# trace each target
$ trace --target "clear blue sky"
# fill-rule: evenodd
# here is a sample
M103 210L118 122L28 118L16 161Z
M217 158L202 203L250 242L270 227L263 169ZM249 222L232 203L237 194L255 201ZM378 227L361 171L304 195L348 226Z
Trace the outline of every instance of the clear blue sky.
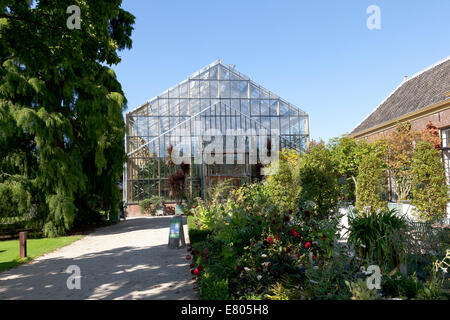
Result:
M313 1L291 0L229 0L225 1L205 0L150 0L124 0L123 7L136 16L132 50L121 52L122 63L114 68L125 92L130 110L181 81L194 72L219 58L229 64L235 64L236 68L258 83L309 113L312 138L325 140L349 132L389 94L403 79L404 75L411 75L450 55L450 0L369 0L317 0ZM374 4L381 8L381 30L370 30L366 27L367 7Z

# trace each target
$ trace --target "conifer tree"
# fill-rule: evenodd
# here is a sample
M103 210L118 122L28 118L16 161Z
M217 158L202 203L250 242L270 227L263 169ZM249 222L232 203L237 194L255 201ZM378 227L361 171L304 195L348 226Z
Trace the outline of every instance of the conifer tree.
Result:
M115 212L120 198L118 187L125 155L124 150L124 124L122 112L126 106L126 101L120 84L110 66L120 63L118 51L132 47L131 35L134 16L120 8L121 0L100 0L94 1L68 0L12 1L0 1L0 215L36 212L34 219L42 222L44 233L49 236L64 234L76 222L87 223L93 220L100 209ZM80 29L69 29L66 22L70 15L65 12L70 5L76 5L80 8L81 18Z

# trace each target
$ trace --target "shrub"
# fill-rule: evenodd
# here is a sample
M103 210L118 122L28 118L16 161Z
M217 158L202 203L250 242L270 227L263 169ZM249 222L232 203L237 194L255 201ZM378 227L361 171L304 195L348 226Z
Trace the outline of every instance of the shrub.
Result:
M210 233L210 231L206 229L207 230L199 230L196 225L195 222L195 218L192 216L188 216L187 219L188 230L190 243L193 244L206 241L207 237Z
M383 294L388 297L405 297L409 299L415 298L423 287L422 283L416 278L415 274L410 277L401 273L396 273L392 275L383 275L381 285Z
M140 200L139 205L142 214L154 215L156 212L156 208L164 203L164 198L159 196L154 195L149 199Z
M152 203L150 199L144 199L139 202L139 206L141 211L141 213L146 214L152 214L153 208Z
M338 174L336 170L336 164L332 159L330 151L322 144L316 144L311 146L309 151L301 156L298 174L301 187L300 196L301 203L311 201L315 203L313 213L322 217L328 216L331 210L335 208L339 195Z
M156 208L161 205L164 204L165 200L164 198L156 195L153 195L150 199L150 201L154 208Z
M228 288L228 280L223 278L221 275L216 274L209 271L205 270L199 278L199 282L200 294L202 298L206 300L230 300L231 298Z
M448 194L449 190L446 182L444 169L440 157L439 153L431 143L422 141L417 144L413 157L413 180L412 203L416 208L417 215L420 220L429 221L435 221L445 217L446 215L447 203L449 199Z
M412 188L412 157L414 150L415 141L418 135L416 131L412 130L409 122L405 122L398 124L396 129L389 134L387 138L388 145L387 160L387 164L394 188L398 196L399 200L406 200Z
M369 210L376 210L385 209L387 202L381 198L384 191L385 175L382 160L377 154L370 153L362 157L358 171L356 193L356 208L363 212Z
M399 265L403 252L397 241L391 241L396 239L390 235L402 235L406 238L406 221L403 216L398 216L396 210L390 210L386 209L378 212L372 211L364 216L358 215L353 218L349 218L349 234L348 241L354 245L362 257L367 258L371 261L376 257L379 264L384 264L390 267Z
M210 188L208 190L208 197L211 201L218 202L222 202L226 200L232 191L236 189L236 186L234 185L234 181L230 179L226 179L216 183Z
M279 155L279 159L277 163L271 165L270 170L278 170L268 176L264 183L267 192L270 193L271 199L275 204L287 211L290 210L295 210L299 201L299 192L301 187L296 178L296 172L298 169L298 160L299 156L296 151L284 149Z
M361 279L357 279L357 281L355 282L351 282L347 281L345 282L349 289L352 294L352 300L376 300L377 298L376 294L376 290L374 290L368 289L366 283Z

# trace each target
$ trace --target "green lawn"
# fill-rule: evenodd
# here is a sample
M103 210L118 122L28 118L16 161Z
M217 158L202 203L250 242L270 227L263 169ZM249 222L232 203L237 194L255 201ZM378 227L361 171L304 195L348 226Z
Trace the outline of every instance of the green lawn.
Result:
M14 240L0 241L0 272L30 261L34 258L53 251L59 248L67 245L82 238L82 236L68 236L68 237L33 239L27 240L27 258L23 259L20 259L19 244L19 240Z

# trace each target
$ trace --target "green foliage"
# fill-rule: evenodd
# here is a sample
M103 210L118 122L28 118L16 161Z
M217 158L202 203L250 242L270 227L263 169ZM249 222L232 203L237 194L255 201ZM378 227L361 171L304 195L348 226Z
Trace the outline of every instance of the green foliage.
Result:
M221 275L213 273L210 271L204 271L199 278L199 282L200 294L203 300L231 300L231 297L229 293L228 286L228 280L223 279Z
M392 177L392 181L399 200L406 200L411 190L412 184L412 157L414 150L415 140L419 134L411 129L411 124L407 122L397 124L396 130L392 131L387 138L388 147L387 152L387 157L386 161L390 176Z
M231 192L237 188L234 184L233 180L229 179L225 179L216 183L208 189L208 199L215 202L222 202L226 200Z
M343 137L331 139L328 145L333 160L336 165L336 170L341 178L340 189L341 200L354 202L355 196L355 186L354 179L356 179L360 156L358 154L359 150L357 141L355 139L344 136Z
M355 202L356 200L355 194L357 182L358 170L364 157L369 154L374 154L383 158L386 147L383 141L376 141L372 143L369 143L364 140L357 140L343 135L343 137L331 139L328 145L332 159L336 165L336 169L340 178L340 194L341 200Z
M156 208L164 204L165 200L164 197L159 196L155 195L153 195L150 199L151 202L154 207Z
M207 237L210 233L210 230L205 229L200 231L196 225L196 221L194 217L192 216L188 216L187 219L188 230L190 243L194 244L206 241Z
M386 265L393 268L399 264L403 254L403 251L399 244L398 238L406 237L406 222L404 217L398 215L396 210L384 210L379 212L373 211L363 216L359 215L353 218L349 218L349 234L348 241L354 245L357 251L363 258L367 258L372 262L375 256L379 265ZM399 237L392 237L396 235Z
M324 217L328 216L332 210L334 210L337 203L339 194L338 175L335 169L336 165L332 158L331 153L323 144L317 144L311 146L307 152L301 156L298 170L299 182L301 186L300 199L301 202L312 201L315 203L314 214Z
M141 211L141 213L146 214L152 214L154 207L153 209L152 201L149 199L144 199L139 202L139 206Z
M412 200L412 205L416 206L416 211L419 219L425 221L436 221L446 216L447 202L450 200L448 194L449 190L446 182L444 169L440 157L439 153L431 143L422 141L417 144L413 156L413 177Z
M156 195L152 195L150 199L145 199L140 201L139 204L140 209L143 214L155 215L156 211L157 208L164 203L165 199L162 197Z
M64 9L71 4L64 0L49 1L3 1L0 5L0 58L2 65L0 72L0 181L3 186L0 197L7 198L9 209L1 208L2 215L6 211L22 214L36 208L34 219L45 225L43 230L47 236L61 235L74 225L88 224L101 218L100 210L115 214L121 199L118 183L121 177L125 159L124 142L125 129L122 112L126 107L126 101L120 84L110 66L121 62L117 51L131 47L131 34L134 17L120 7L121 1L77 2L83 15L81 30L71 30L66 27L67 14ZM23 190L23 196L17 198L17 190Z
M306 275L308 280L303 286L302 295L307 299L334 300L339 300L350 299L352 295L345 283L347 281L353 281L358 274L359 270L359 266L353 263L351 258L345 254L345 250L339 246L334 248L332 256L326 258L326 262L321 265L321 268L314 268L313 266L309 266L306 271Z
M2 183L0 181L0 205L0 213L0 217L25 216L30 212L31 208L31 195L30 191L26 189L26 185L17 180L9 179Z
M384 296L389 297L395 298L397 297L411 299L416 298L420 290L423 290L423 284L416 278L415 274L410 277L401 273L396 273L392 275L383 275L381 285Z
M243 186L231 193L229 198L226 202L218 203L199 204L195 209L192 224L197 224L196 228L210 231L207 240L195 245L193 252L208 249L209 253L207 257L196 254L195 263L204 265L206 269L214 268L216 274L227 274L230 293L237 298L253 296L261 297L267 294L277 299L274 285L287 277L293 277L296 281L305 279L298 273L301 265L307 263L312 259L317 263L321 263L331 256L333 245L333 240L338 232L337 227L337 221L330 219L319 219L319 215L306 218L305 212L290 212L282 213L282 208L274 202L265 184L255 184ZM283 289L289 290L285 282Z
M297 300L301 299L301 293L296 284L295 280L287 275L283 275L280 280L274 284L270 288L270 293L265 295L264 297L269 300Z
M419 298L427 300L448 300L450 294L445 295L443 290L445 283L449 281L447 276L448 272L448 267L450 267L450 249L446 249L446 255L441 260L437 259L433 262L432 269L432 274L431 278L427 281L425 286L419 291Z
M285 210L294 210L297 208L299 200L299 193L301 186L297 178L298 162L299 155L296 151L284 149L279 155L279 159L277 163L273 163L269 168L273 173L268 176L264 183L267 191L271 196L272 201Z
M381 197L385 191L385 172L382 160L378 154L370 153L363 156L360 164L358 168L356 196L356 200L355 207L363 212L370 208L369 210L380 210L386 208L387 202Z
M357 279L357 281L355 282L351 282L347 281L345 282L349 289L352 294L352 300L375 300L377 299L376 290L372 290L367 288L365 281L361 279Z

